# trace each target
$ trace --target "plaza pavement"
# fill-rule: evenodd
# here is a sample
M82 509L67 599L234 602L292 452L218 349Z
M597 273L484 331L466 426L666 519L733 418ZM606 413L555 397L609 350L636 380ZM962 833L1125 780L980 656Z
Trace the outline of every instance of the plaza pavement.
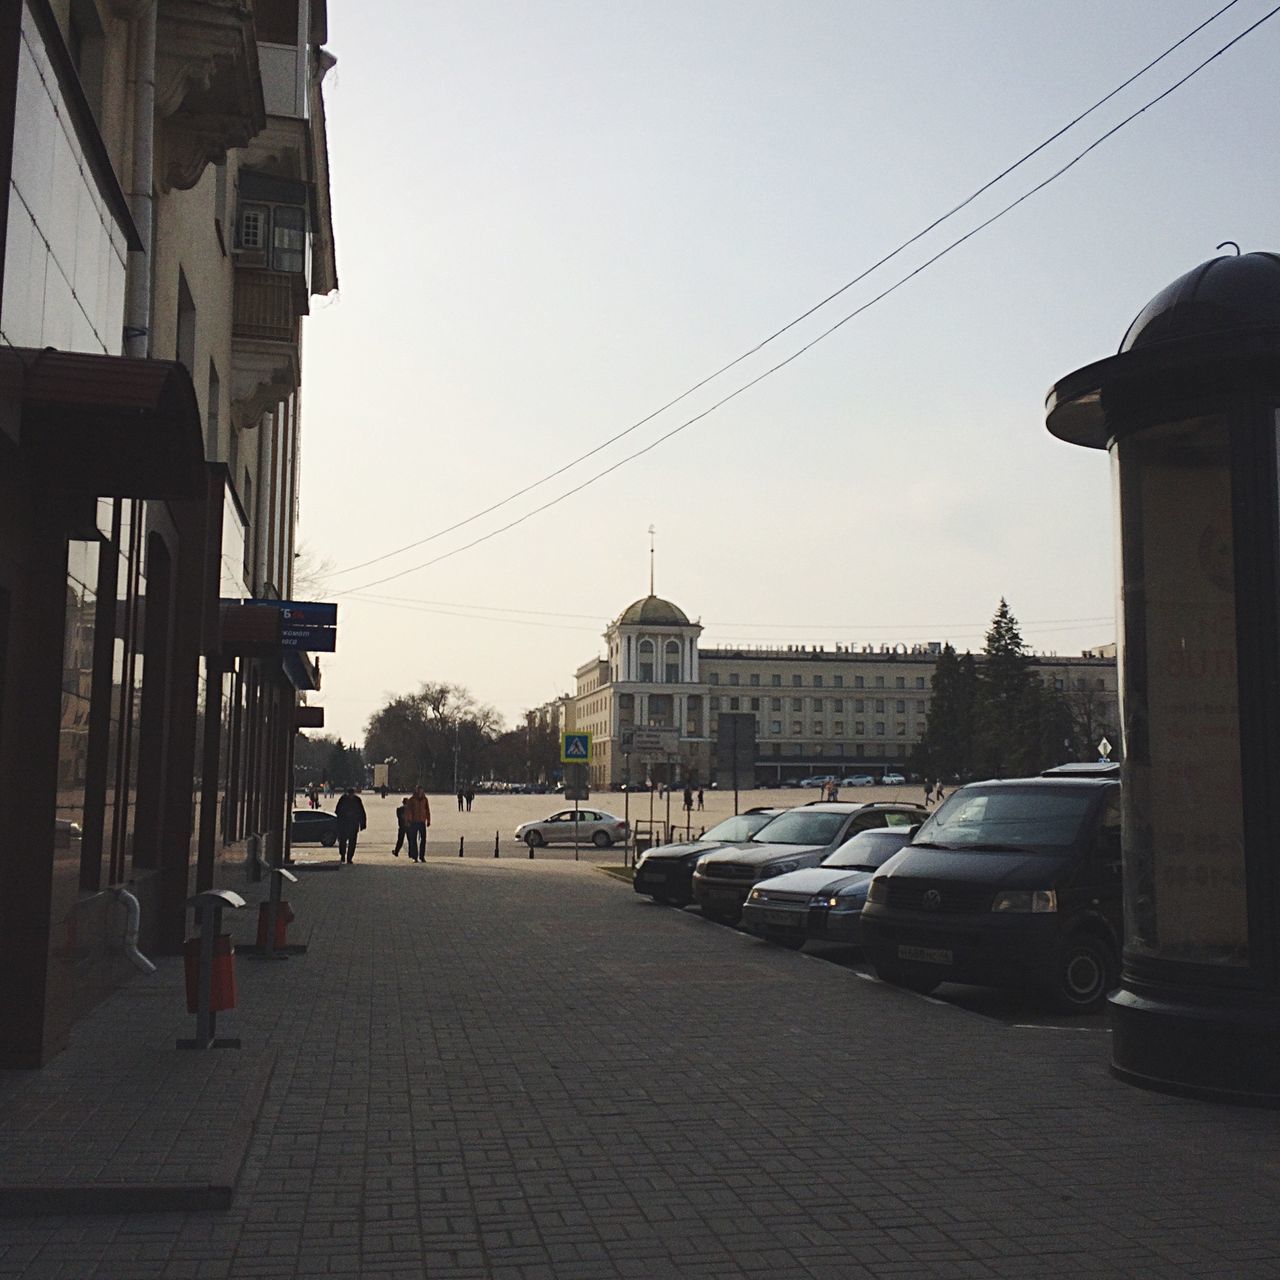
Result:
M649 903L587 861L433 857L423 866L390 859L388 850L350 866L306 874L291 892L307 954L274 963L237 956L240 1006L218 1024L244 1048L180 1054L173 1040L190 1033L176 960L121 990L77 1029L71 1048L42 1072L0 1076L0 1204L29 1212L41 1194L107 1187L106 1212L0 1218L0 1277L402 1277L406 1280L602 1280L665 1277L1068 1277L1280 1277L1280 1113L1229 1108L1135 1091L1109 1078L1105 1032L1009 1027ZM225 1192L226 1209L184 1209L202 1189ZM253 920L243 911L234 926L247 939Z

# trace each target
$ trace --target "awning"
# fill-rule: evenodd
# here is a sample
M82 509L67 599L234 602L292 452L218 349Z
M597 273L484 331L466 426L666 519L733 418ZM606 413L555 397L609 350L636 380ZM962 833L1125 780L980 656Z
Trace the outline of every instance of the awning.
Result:
M48 489L79 496L167 498L199 497L205 493L204 449L199 410L190 375L181 363L46 349L0 348L0 394L7 403L2 422L37 483Z

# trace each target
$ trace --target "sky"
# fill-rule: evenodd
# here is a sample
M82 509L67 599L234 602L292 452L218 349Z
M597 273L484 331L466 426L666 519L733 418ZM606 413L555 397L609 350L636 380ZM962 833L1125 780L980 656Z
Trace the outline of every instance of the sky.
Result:
M944 641L977 651L1002 596L1035 651L1071 654L1116 638L1112 481L1107 454L1059 443L1044 428L1044 396L1059 377L1115 351L1128 324L1155 293L1235 240L1245 252L1276 248L1279 14L991 225L975 231L1270 11L1272 0L1238 0L1196 36L995 186L822 308L675 405L663 407L846 285L1016 162L1222 8L1226 0L666 0L437 0L330 4L329 47L339 61L325 82L340 292L314 301L303 348L302 562L330 570L296 595L339 602L338 652L321 657L326 731L357 742L377 708L429 680L460 684L508 720L572 688L574 669L602 652L606 624L649 588L651 524L657 592L703 623L702 645ZM865 310L776 372L714 407L868 302ZM594 483L583 483L688 421L691 425Z

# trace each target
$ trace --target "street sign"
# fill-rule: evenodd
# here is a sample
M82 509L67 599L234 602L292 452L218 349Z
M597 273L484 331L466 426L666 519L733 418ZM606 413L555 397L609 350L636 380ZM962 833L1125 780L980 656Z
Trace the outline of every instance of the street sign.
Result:
M328 602L275 601L281 612L282 620L285 626L336 626L337 616L337 604Z
M589 764L591 760L591 735L587 733L576 733L562 732L561 762L571 764Z
M621 751L625 754L636 754L652 759L679 754L679 730L671 728L628 728L621 731Z
M1098 750L1101 762L1107 762L1109 758L1112 746L1108 739L1104 736L1097 745Z
M281 626L281 646L285 648L301 649L311 652L336 652L336 629L324 626L309 626L292 624L286 621Z
M563 795L566 800L583 801L590 798L588 765L580 764L569 764L565 771L565 783Z

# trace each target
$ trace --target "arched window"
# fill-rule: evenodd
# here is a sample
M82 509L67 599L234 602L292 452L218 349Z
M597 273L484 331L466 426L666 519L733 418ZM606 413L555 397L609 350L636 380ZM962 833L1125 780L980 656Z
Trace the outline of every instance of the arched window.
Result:
M677 639L671 638L666 641L664 648L664 683L679 683L681 678L681 664L680 643Z
M655 648L653 640L645 638L638 642L638 680L642 682L653 683L655 678Z

